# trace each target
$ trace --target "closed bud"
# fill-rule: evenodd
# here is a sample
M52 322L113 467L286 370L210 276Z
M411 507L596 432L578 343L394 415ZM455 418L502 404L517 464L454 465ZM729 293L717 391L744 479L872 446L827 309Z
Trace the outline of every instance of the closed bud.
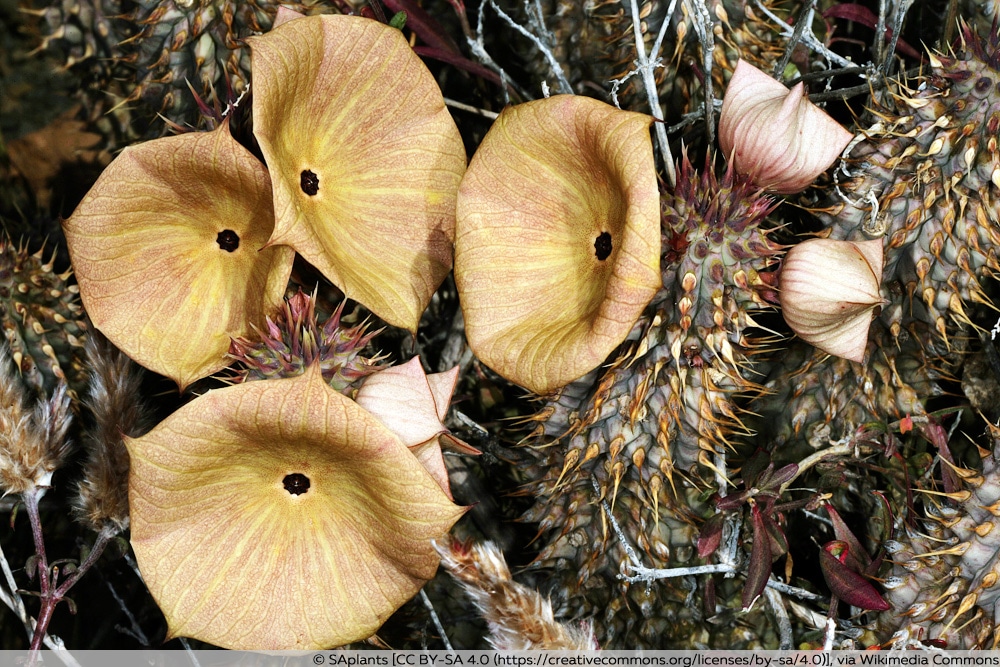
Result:
M795 246L786 254L780 274L779 294L785 320L798 336L826 353L858 362L863 360L873 311L884 303L880 290L883 261L882 241L878 239L862 242L843 241L828 239L810 239Z
M749 178L758 186L775 193L788 194L802 191L830 166L851 140L852 134L806 98L801 82L790 89L741 59L725 92L719 125L719 141L722 149L737 172Z

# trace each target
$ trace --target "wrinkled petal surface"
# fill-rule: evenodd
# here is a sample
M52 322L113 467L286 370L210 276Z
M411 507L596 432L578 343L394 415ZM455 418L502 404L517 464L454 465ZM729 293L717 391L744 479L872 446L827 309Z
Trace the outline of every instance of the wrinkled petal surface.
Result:
M732 160L735 171L750 178L755 184L772 192L787 194L798 192L806 188L833 163L850 141L853 135L806 98L801 82L790 90L782 84L743 60L739 61L725 93L719 124L719 142L724 154Z
M477 150L459 191L455 276L464 312L468 339L476 356L504 377L537 393L551 392L598 366L621 343L659 287L660 211L648 116L619 110L590 98L562 95L507 108L502 112Z
M347 294L391 324L414 330L431 296L451 268L456 194L466 163L464 145L432 76L397 29L357 16L325 15L290 19L264 35L248 39L252 49L254 130L273 180L276 221L272 242L291 246Z
M167 137L128 147L112 162L63 227L83 302L96 327L135 361L176 381L182 387L227 366L230 337L250 335L249 322L259 321L279 307L295 256L289 247L263 248L273 230L270 182L265 167L230 136L227 124L214 131Z
M454 505L410 450L368 412L324 383L317 365L295 378L251 382L211 391L183 407L142 438L126 440L131 459L130 490L132 544L144 579L168 621L168 637L187 636L228 648L250 650L319 649L367 638L435 573L438 559L430 543L445 534L464 510Z

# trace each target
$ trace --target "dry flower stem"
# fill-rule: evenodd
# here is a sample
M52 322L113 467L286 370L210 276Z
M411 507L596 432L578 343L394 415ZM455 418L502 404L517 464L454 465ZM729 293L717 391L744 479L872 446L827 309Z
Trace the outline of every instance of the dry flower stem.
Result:
M489 4L502 20L526 37L538 48L545 58L552 72L557 79L560 93L572 94L573 90L562 69L557 60L552 52L547 46L542 38L529 31L517 23L498 6L493 0L489 0Z
M450 642L446 632L435 609L424 588L420 589L420 596L424 605L428 610L431 620L439 634L443 644L448 652L454 653L454 650Z
M87 557L69 577L58 585L59 568L49 568L46 554L38 507L38 502L45 489L36 488L22 494L31 525L36 555L38 556L37 571L39 579L41 606L29 650L29 664L35 664L54 611L59 602L63 600L72 587L97 561L110 540L117 534L116 530L110 529L101 531Z

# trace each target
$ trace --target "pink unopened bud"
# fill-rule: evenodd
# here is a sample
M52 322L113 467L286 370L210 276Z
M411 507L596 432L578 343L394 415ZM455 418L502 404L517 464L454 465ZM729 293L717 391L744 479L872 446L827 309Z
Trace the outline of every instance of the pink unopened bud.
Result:
M741 59L725 92L719 127L720 146L737 172L749 178L760 187L779 194L790 194L803 190L834 162L851 140L853 135L823 111L810 102L804 94L802 82L790 89Z
M882 240L878 239L862 242L843 241L828 239L809 239L791 248L782 263L779 285L780 302L785 320L800 338L829 354L859 362L863 361L873 310L884 303L880 291L883 262Z

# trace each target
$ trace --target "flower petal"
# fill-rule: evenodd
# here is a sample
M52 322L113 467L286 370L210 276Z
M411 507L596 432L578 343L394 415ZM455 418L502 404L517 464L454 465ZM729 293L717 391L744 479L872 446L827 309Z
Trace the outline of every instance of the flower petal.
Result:
M397 29L357 16L324 15L291 19L262 36L250 37L254 78L254 131L272 176L276 222L271 242L290 245L347 294L393 325L415 331L424 307L451 267L457 189L465 168L465 147L432 76Z
M290 247L264 247L274 227L267 169L231 137L225 122L216 131L167 137L128 147L105 170L64 227L83 302L96 327L135 361L176 381L181 388L227 366L230 338L250 334L249 322L260 321L279 307L295 257Z
M461 299L470 347L483 362L510 380L539 393L551 391L594 369L622 342L662 282L659 270L660 238L659 196L649 131L650 117L620 110L590 98L560 95L504 109L479 147L462 182L459 196L455 276Z
M439 562L430 542L444 535L464 510L452 504L414 455L367 411L326 385L316 364L306 374L287 379L250 382L209 392L184 406L143 437L126 441L131 459L130 491L132 544L144 579L168 621L168 637L187 636L228 648L247 650L321 649L367 638L433 575Z
M366 379L355 397L356 402L376 417L410 448L435 438L447 430L439 417L434 397L419 358L415 357L404 364L390 367L373 374Z

